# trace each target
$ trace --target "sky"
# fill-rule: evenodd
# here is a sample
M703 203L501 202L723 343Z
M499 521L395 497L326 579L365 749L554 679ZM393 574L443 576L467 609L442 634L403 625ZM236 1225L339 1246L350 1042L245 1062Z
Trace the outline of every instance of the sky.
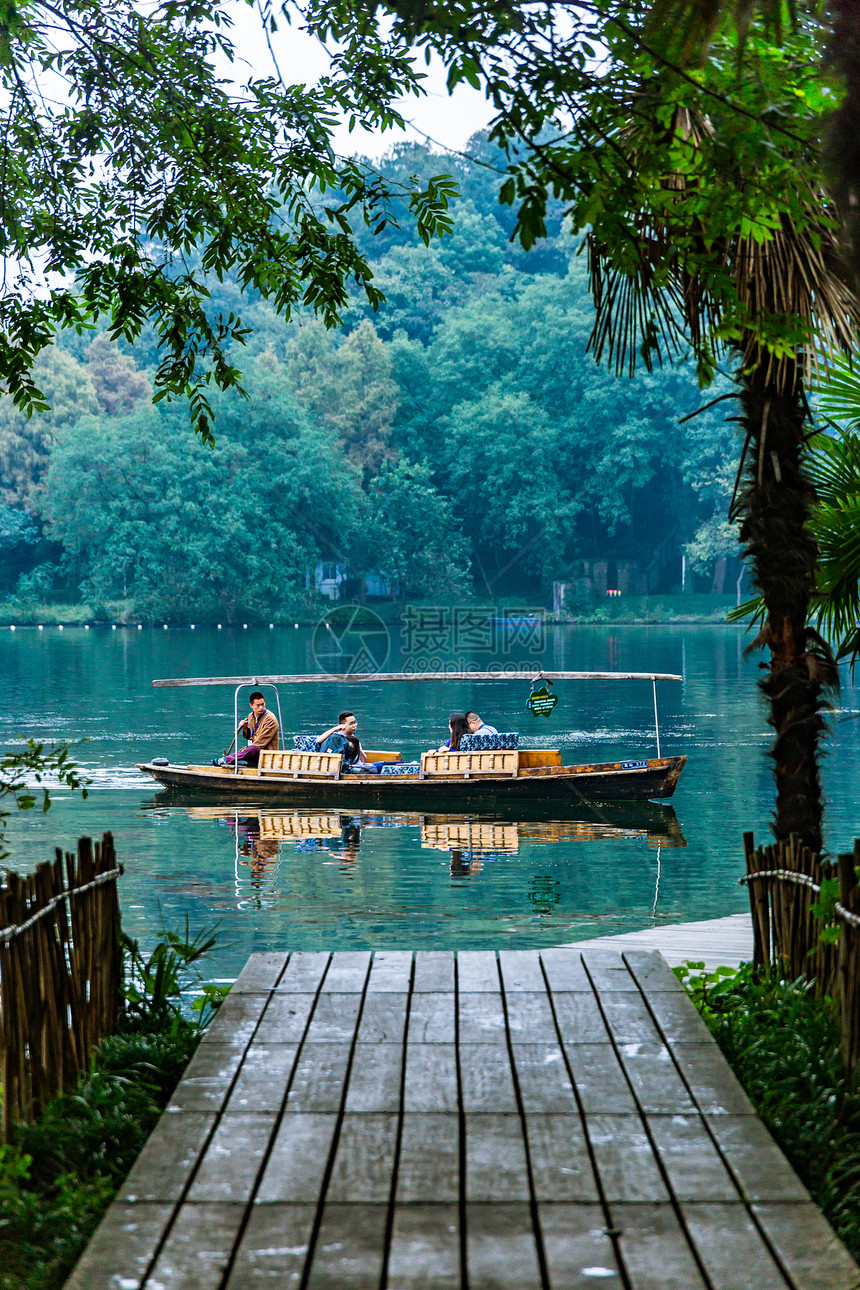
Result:
M335 132L333 143L336 151L344 155L360 154L376 159L401 140L426 141L428 135L434 147L449 150L462 150L471 136L489 123L491 110L482 93L466 85L459 85L452 96L448 94L444 67L436 57L427 68L422 56L418 67L427 74L425 95L420 98L411 97L398 106L414 128L406 131L368 132L357 128L350 134L346 123ZM270 39L282 76L291 83L313 84L328 68L328 57L325 50L315 38L280 19L277 30ZM272 57L267 45L259 12L239 0L227 6L234 23L231 35L239 58L244 58L255 75L273 74Z

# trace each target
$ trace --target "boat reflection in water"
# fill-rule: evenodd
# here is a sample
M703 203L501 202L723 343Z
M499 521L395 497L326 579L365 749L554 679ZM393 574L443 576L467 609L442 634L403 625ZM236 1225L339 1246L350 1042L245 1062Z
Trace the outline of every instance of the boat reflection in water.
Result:
M280 811L271 807L242 805L230 807L211 805L168 808L170 813L183 813L190 819L217 823L233 833L236 898L241 906L265 907L277 902L277 872L283 860L298 853L318 854L322 863L335 864L348 871L357 865L363 835L385 828L416 830L420 849L448 852L451 878L474 878L488 862L518 855L522 844L569 842L573 840L639 839L659 850L663 847L686 847L686 842L672 807L650 803L590 805L582 811L592 818L546 820L507 818L501 813L491 816L401 814L299 810ZM151 805L163 811L162 802L157 799Z

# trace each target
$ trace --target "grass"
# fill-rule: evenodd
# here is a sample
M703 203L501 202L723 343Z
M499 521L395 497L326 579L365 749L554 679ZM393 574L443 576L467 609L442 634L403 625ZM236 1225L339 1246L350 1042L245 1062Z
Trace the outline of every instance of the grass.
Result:
M713 974L692 972L702 965L690 964L678 970L693 1000L756 1109L822 1211L854 1257L860 1259L860 1069L849 1073L842 1055L839 1010L832 999L814 999L808 982L779 980L776 976L757 976L749 964L736 971L725 967Z
M190 1021L181 1010L182 991L196 980L189 968L214 945L212 928L191 939L187 922L183 934L163 931L152 954L142 954L138 943L123 937L125 964L125 1004L117 1034L100 1042L93 1054L89 1071L82 1076L75 1090L52 1101L36 1123L17 1123L9 1143L0 1148L0 1290L60 1290L159 1117L199 1041L206 1021L226 993L222 987L204 986L195 1007L198 1019Z

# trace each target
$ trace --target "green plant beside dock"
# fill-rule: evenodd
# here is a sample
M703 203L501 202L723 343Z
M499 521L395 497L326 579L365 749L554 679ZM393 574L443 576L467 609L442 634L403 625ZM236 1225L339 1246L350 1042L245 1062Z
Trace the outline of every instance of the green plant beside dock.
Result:
M191 1019L183 1011L181 998L193 981L193 965L214 945L216 936L210 929L191 938L187 922L183 933L161 932L155 951L144 955L137 942L123 937L125 975L124 1006L118 1032L96 1046L89 1069L74 1091L52 1101L36 1123L17 1123L10 1143L0 1148L0 1290L58 1290L70 1272L157 1121L225 991L220 987L204 985L195 1001Z
M838 1006L830 998L814 999L810 983L780 979L775 973L762 974L746 963L738 970L723 967L712 973L698 972L702 964L690 963L676 970L754 1106L827 1219L855 1258L860 1257L860 1068L849 1073L843 1056Z

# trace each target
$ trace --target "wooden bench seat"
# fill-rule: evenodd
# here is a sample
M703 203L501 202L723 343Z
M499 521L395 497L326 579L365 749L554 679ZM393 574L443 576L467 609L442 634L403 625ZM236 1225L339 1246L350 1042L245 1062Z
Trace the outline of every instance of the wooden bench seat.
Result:
M516 777L518 773L518 752L514 750L484 750L473 752L427 752L422 755L421 760L420 778L437 777L446 777L467 778L489 776L503 776Z
M342 760L341 754L304 752L284 749L285 750L265 750L261 752L257 769L259 774L275 774L306 778L340 779Z

